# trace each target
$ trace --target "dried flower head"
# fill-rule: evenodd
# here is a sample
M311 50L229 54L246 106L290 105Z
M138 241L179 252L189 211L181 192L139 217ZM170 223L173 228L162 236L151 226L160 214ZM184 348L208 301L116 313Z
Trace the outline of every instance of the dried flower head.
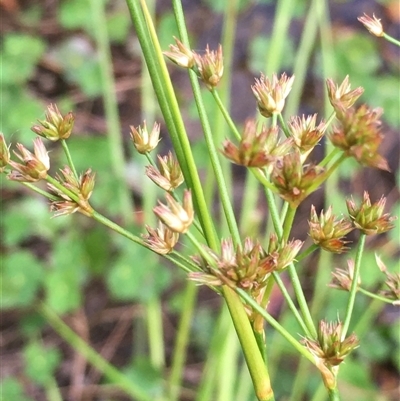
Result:
M143 123L143 127L139 126L136 128L130 125L130 135L133 143L135 147L139 153L144 154L152 151L158 145L160 132L160 124L154 123L152 131L149 134L147 128L145 120Z
M336 388L336 378L339 365L350 352L359 346L359 341L354 333L349 336L345 339L342 339L342 332L343 326L341 322L327 322L322 319L319 323L318 331L316 340L307 338L304 338L303 343L307 349L311 352L321 373L327 388Z
M217 86L222 77L224 68L223 61L222 47L220 44L217 51L210 51L208 44L204 56L194 52L194 56L198 73L199 78L203 81L210 90Z
M184 179L180 166L178 162L170 151L167 156L162 157L158 155L159 165L159 171L155 167L150 165L146 167L146 175L158 186L166 191L171 192L173 191L183 183Z
M329 137L333 145L343 150L347 155L355 158L360 163L367 166L378 168L383 170L390 171L388 164L386 159L378 153L379 147L383 139L383 135L381 132L381 122L380 118L382 114L382 109L378 108L370 109L367 105L363 105L356 109L353 108L346 111L340 116L340 126L335 128Z
M322 209L319 218L316 212L315 208L312 204L311 209L311 216L309 222L310 229L309 233L315 244L319 245L322 248L330 252L341 253L348 250L349 248L345 246L348 242L342 238L354 229L353 228L351 221L347 219L342 219L338 220L332 212L332 207L329 207L325 214Z
M383 28L381 22L380 23L381 20L376 18L374 14L372 18L366 14L364 12L364 16L361 16L357 18L368 30L370 33L378 37L382 37L384 34Z
M74 117L71 111L64 116L63 116L55 104L50 104L47 108L47 110L45 114L46 118L45 120L38 120L39 125L35 125L31 127L31 130L36 133L36 134L52 141L56 141L62 139L67 139L71 134L73 128L74 122Z
M33 182L38 181L47 177L47 173L50 167L50 160L46 149L40 137L34 140L34 155L22 145L18 143L16 146L20 153L14 152L14 153L23 163L23 164L12 161L14 160L9 160L9 164L14 170L8 174L7 178L14 181L29 182Z
M361 87L352 90L349 82L349 78L348 74L340 85L340 86L334 83L332 79L327 79L326 83L327 85L328 95L330 102L335 110L338 117L339 117L348 109L353 106L356 101L361 95L365 90Z
M67 166L60 170L61 174L57 174L56 179L67 191L65 192L51 184L48 184L50 191L58 198L51 202L51 210L55 212L53 217L75 213L77 211L89 217L93 215L93 210L88 201L93 191L95 180L95 173L90 169L76 178L72 170Z
M302 166L300 154L297 150L285 155L282 160L278 160L275 164L271 175L271 179L273 183L277 188L281 197L288 202L289 202L292 207L297 207L309 194L312 186L314 185L318 178L322 176L324 169L321 167L311 164Z
M253 93L257 100L258 109L263 116L268 118L275 114L281 113L284 107L286 98L290 92L294 81L295 76L287 77L286 73L283 73L279 79L278 79L276 74L273 74L272 81L267 77L262 74L259 79L255 78L255 83L252 87Z
M395 217L391 217L388 213L384 214L384 209L386 202L386 198L382 196L381 199L373 204L371 204L370 198L368 192L364 192L363 200L358 208L353 199L346 200L348 212L355 226L366 235L380 234L390 230L394 227L393 223L396 219Z
M195 65L195 60L193 52L189 49L178 39L175 36L174 38L176 45L171 44L169 47L170 51L164 52L162 53L173 62L178 65L185 68L191 68Z
M224 140L222 153L229 159L236 164L251 167L264 167L271 166L277 159L287 153L292 147L293 140L290 137L280 142L279 131L277 126L268 129L263 126L260 132L257 132L256 124L254 120L247 120L245 126L243 135L241 140L239 146L234 145L230 140Z
M290 131L295 144L301 152L302 160L303 162L307 157L308 155L321 139L325 132L327 127L326 123L322 120L316 127L316 122L317 114L306 116L305 118L304 114L301 119L299 116L292 117L289 122L288 127Z
M159 221L157 229L154 229L147 225L146 224L147 235L141 235L144 239L146 244L150 249L159 254L164 255L169 253L173 250L179 239L179 234L171 230L166 226Z
M387 268L385 264L378 255L374 255L379 268L386 276L385 285L389 288L378 292L385 297L393 300L393 304L400 305L400 272L389 273Z
M10 155L9 146L7 146L3 133L0 132L0 173L2 173L5 169L5 168L9 163L10 159Z
M193 221L194 217L194 213L191 193L189 189L184 191L183 201L182 205L177 202L170 193L166 193L167 206L159 201L159 205L153 209L154 212L161 221L171 230L178 233L186 233Z
M354 274L354 260L350 259L347 262L348 267L345 269L336 268L332 273L332 280L330 284L329 282L329 287L347 291L350 291L352 285ZM359 275L357 285L361 285L361 279Z

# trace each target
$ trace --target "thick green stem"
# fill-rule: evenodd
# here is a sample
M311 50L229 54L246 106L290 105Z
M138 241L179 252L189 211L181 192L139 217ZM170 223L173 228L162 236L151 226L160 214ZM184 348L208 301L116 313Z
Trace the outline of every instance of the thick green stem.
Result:
M140 401L152 401L154 398L143 390L142 384L136 382L123 374L102 357L82 339L61 320L55 312L44 303L41 303L39 307L39 311L56 332L71 346L85 358L110 381L114 383L128 395L134 399Z
M231 288L224 286L223 291L224 297L226 301L236 330L253 383L256 395L259 401L273 401L275 400L271 386L269 375L262 356L259 350L254 334L240 298L238 296Z

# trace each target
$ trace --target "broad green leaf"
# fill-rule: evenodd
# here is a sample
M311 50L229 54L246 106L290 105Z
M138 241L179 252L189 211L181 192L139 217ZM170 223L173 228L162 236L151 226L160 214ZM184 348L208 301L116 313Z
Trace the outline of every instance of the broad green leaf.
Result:
M10 84L20 85L27 81L32 76L37 63L44 53L46 48L45 42L41 38L37 36L13 33L5 35L1 53L2 51L2 71L0 78L2 85L12 85Z
M22 385L16 378L10 377L6 377L0 384L0 401L34 401L24 394L24 390Z
M18 307L24 307L31 306L34 301L38 290L43 279L44 273L42 265L31 253L24 251L8 255L2 257L2 262L0 266L1 305L3 309Z
M132 243L125 251L115 262L108 273L107 280L108 287L113 297L119 300L137 300L145 302L160 294L170 282L170 274L167 267L162 264L157 256L148 250Z
M55 348L44 347L44 346L37 342L33 342L26 346L23 352L25 363L25 372L35 383L45 386L54 376L54 374L61 360L61 354L59 350Z

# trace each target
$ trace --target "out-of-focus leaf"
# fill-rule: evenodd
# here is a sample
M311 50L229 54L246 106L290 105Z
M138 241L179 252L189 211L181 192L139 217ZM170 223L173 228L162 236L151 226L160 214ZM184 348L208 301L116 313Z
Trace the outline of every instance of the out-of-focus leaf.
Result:
M163 266L158 257L148 250L133 244L125 249L124 253L118 258L112 266L108 274L107 279L108 287L113 297L119 300L137 300L145 302L160 294L170 282L170 274L167 268Z
M45 43L40 37L36 36L13 33L5 35L2 50L2 72L0 78L2 85L20 85L27 81L32 75L38 61L42 56L46 47Z
M12 377L6 377L0 384L0 401L6 401L10 400L15 401L34 401L24 394L23 386L19 382L18 380Z
M82 294L82 285L87 274L87 267L84 255L82 242L74 235L70 235L58 238L53 253L52 266L52 270L47 273L45 284L47 302L51 308L60 314L68 312L77 308L80 306Z
M124 374L133 382L142 388L146 392L154 399L156 399L162 395L163 387L163 379L161 373L154 368L148 358L141 358L135 358L134 364L124 370Z
M107 20L107 27L110 41L118 43L124 43L127 38L131 25L131 21L129 15L126 11L122 10L109 16Z
M69 82L77 84L87 96L92 97L99 95L102 87L101 80L101 73L96 52L89 40L85 37L81 36L75 36L63 42L53 49L49 56L51 60L59 65L64 71L65 77Z
M69 0L67 1L63 0L59 8L59 12L58 19L62 27L67 28L65 29L91 28L93 21L93 17L91 13L91 8L89 0Z
M43 279L44 273L41 263L31 254L25 251L21 251L4 257L0 266L0 270L1 274L0 278L1 296L1 307L5 309L16 307L24 307L31 306L34 300L40 284Z
M103 227L97 227L89 231L83 238L83 244L85 252L87 257L88 263L88 267L92 273L98 275L102 274L105 270L106 266L110 263L110 251L109 243L110 237L108 231Z
M58 366L61 360L61 354L58 349L54 348L45 347L35 341L26 346L24 350L25 370L26 374L35 382L40 385L46 385L54 377L54 373Z

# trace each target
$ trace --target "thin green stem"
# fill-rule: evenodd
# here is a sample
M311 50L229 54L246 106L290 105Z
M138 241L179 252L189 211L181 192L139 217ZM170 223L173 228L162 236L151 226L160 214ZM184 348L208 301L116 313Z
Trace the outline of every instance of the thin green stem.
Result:
M168 72L154 26L146 5L145 0L140 0L148 30L150 36L154 47L154 54L157 60L162 80L162 84L164 88L175 124L177 128L176 132L186 163L189 174L191 178L191 188L193 192L193 198L196 205L201 225L202 225L206 240L210 247L215 250L219 247L214 224L205 201L204 193L195 162L188 137L185 128L180 110ZM135 3L131 0L127 0L128 4Z
M35 192L47 198L52 201L54 201L58 199L57 197L40 188L39 188L32 184L27 182L21 182L21 184L25 186Z
M287 242L291 231L294 219L297 209L296 207L289 206L288 211L287 211L283 225L283 232L282 237L285 242Z
M318 245L314 244L312 245L296 257L296 261L299 262L304 259L319 248Z
M347 305L345 318L343 323L342 336L343 341L346 337L347 331L348 331L353 311L356 296L358 288L358 283L360 275L360 270L362 257L364 250L366 239L366 235L361 232L357 250L356 256L354 264L354 269L352 283L350 290L349 297Z
M338 148L334 148L330 153L325 156L323 160L319 163L319 166L323 167L327 165L335 156L341 152L342 151Z
M81 338L63 322L53 310L44 303L42 302L39 306L39 311L46 320L52 327L65 341L85 358L91 364L105 376L109 381L114 383L129 396L138 401L152 401L153 397L143 390L142 384L131 378L129 378L123 374L102 357Z
M107 22L105 14L105 4L97 0L90 0L94 22L93 27L98 49L98 55L100 67L103 99L107 124L109 146L111 158L111 167L113 174L114 180L118 183L117 188L120 205L120 212L125 222L129 224L133 222L132 211L134 206L126 183L125 174L125 162L120 122L118 112L118 103L116 95L111 53L109 42L107 26Z
M293 68L295 72L296 77L289 97L288 97L284 111L285 117L295 115L298 109L305 81L306 74L310 67L310 63L309 61L317 35L317 30L318 24L316 24L316 4L322 0L312 0L312 1L309 7L302 32L302 36L297 50L296 57Z
M68 146L66 140L62 139L60 141L64 152L66 156L68 164L72 171L76 179L77 177L78 179L78 175L73 162Z
M282 115L280 112L278 115L279 121L281 125L281 127L284 132L285 136L289 138L291 135L291 134Z
M190 325L193 315L198 291L198 287L192 282L188 282L183 297L183 309L179 324L176 340L174 352L172 359L172 365L169 380L169 401L175 401L179 399L179 395L187 350L189 339L190 329Z
M147 302L146 307L147 329L150 354L150 360L153 366L157 369L162 369L165 365L165 354L163 337L162 310L161 300L155 297Z
M340 401L340 397L339 392L337 388L333 388L335 389L330 389L328 390L329 400L332 401Z
M385 303L392 304L392 305L396 303L397 302L393 299L386 298L373 293L360 287L358 287L358 291L369 297L380 301Z
M273 272L273 277L286 301L290 310L291 310L295 318L299 324L303 331L306 336L311 336L311 332L309 330L302 317L298 311L296 306L292 300L290 295L287 290L285 283L282 280L277 272Z
M214 87L212 91L211 89L211 92L217 104L227 123L232 132L237 140L241 140L241 135L238 130L230 115L222 101L217 91Z
M385 33L384 32L383 36L385 39L391 43L396 45L400 47L400 41Z
M263 316L263 318L287 340L299 353L309 360L312 364L316 363L311 353L302 345L282 326L272 316L267 313L265 309L260 306L255 300L242 289L236 288L235 291L246 303Z

